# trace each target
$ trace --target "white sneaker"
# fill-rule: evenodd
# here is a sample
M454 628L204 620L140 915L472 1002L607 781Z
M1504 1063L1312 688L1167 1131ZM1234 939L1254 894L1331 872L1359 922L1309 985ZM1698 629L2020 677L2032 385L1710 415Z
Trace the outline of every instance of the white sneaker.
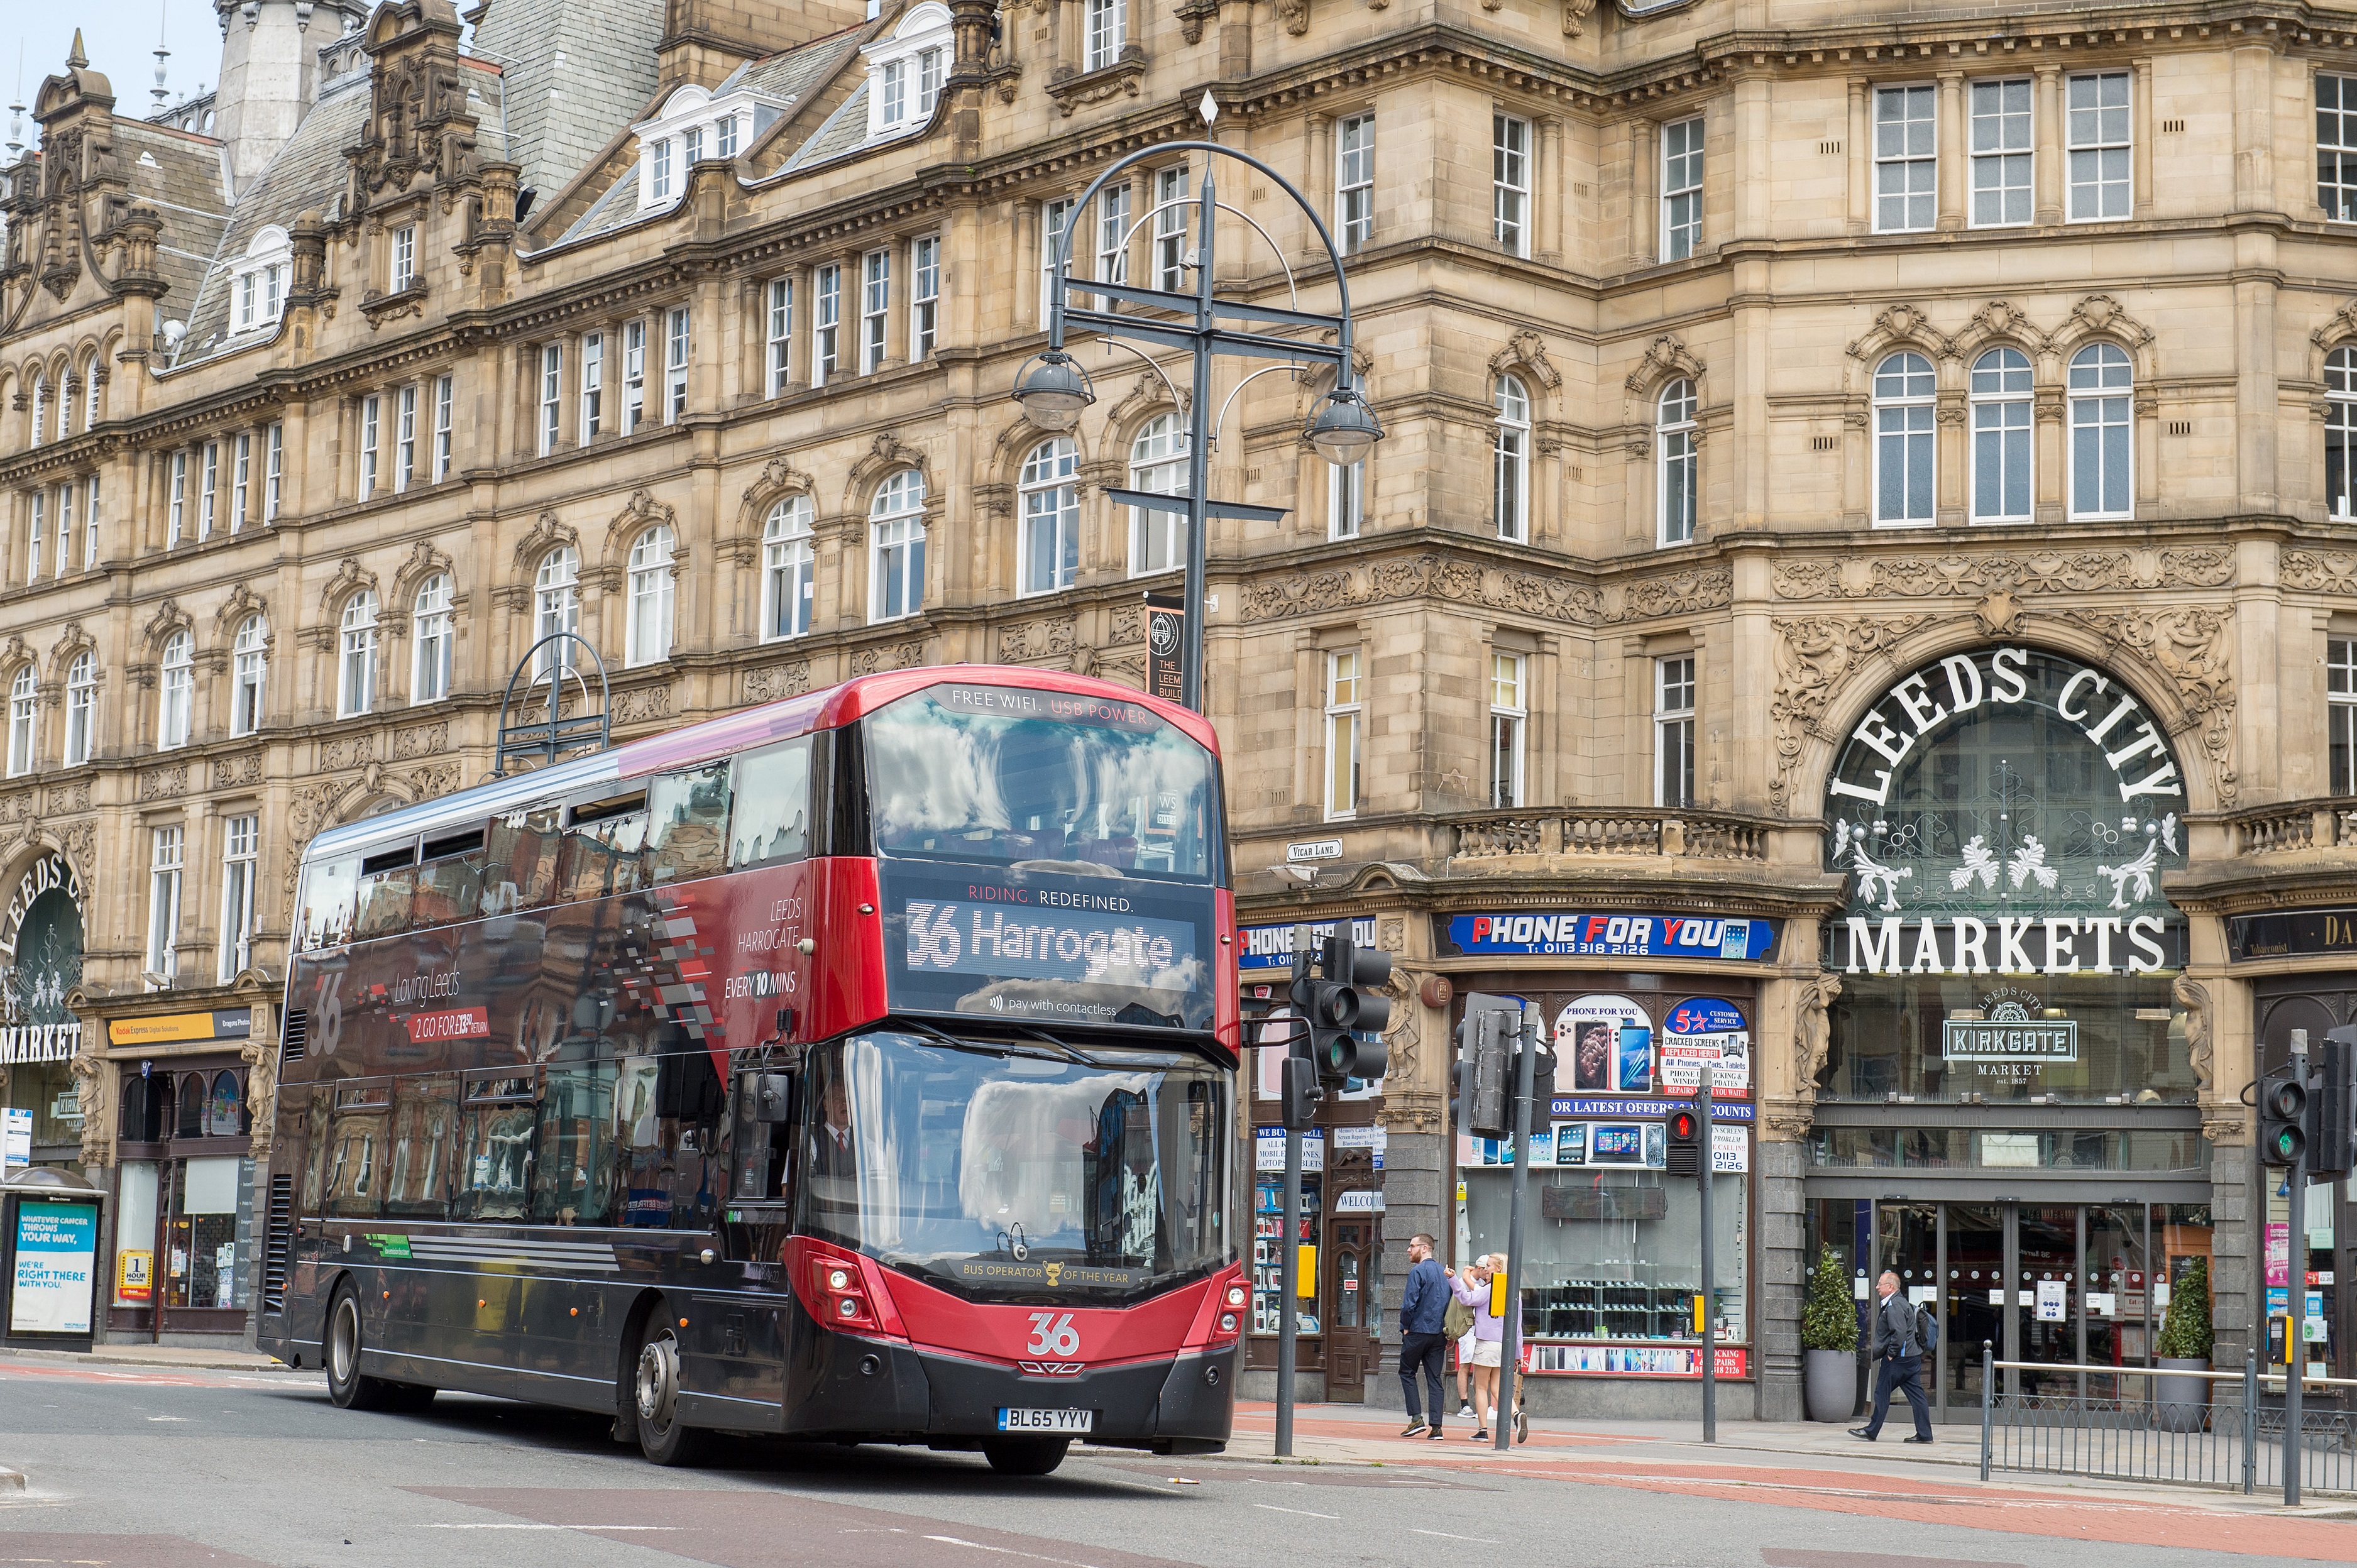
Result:
M1465 1418L1469 1419L1474 1414L1469 1402L1461 1402L1460 1407L1457 1414L1459 1418Z
M1494 1425L1497 1419L1497 1412L1495 1407L1491 1407L1488 1411L1485 1425Z

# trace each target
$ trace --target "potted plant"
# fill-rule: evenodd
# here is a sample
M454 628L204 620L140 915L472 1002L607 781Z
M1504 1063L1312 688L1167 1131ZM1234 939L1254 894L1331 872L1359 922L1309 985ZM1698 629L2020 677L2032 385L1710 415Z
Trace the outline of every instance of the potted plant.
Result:
M2181 1264L2172 1286L2165 1317L2155 1347L2158 1366L2166 1371L2209 1371L2213 1341L2207 1259L2196 1257ZM2201 1429L2211 1394L2208 1378L2161 1375L2153 1379L2156 1420L2164 1430L2190 1433Z
M1858 1396L1857 1353L1859 1331L1857 1313L1850 1281L1834 1250L1824 1249L1809 1277L1802 1325L1802 1340L1804 1352L1804 1393L1808 1417L1818 1422L1847 1422L1856 1412Z

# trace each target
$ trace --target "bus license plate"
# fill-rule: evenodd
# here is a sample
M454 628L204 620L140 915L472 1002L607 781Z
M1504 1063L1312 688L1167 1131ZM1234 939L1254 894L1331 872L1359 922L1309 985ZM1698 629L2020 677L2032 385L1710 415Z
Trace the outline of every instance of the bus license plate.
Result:
M1013 1433L1087 1434L1092 1430L1092 1411L1084 1409L1030 1409L1000 1407L997 1412L997 1431Z

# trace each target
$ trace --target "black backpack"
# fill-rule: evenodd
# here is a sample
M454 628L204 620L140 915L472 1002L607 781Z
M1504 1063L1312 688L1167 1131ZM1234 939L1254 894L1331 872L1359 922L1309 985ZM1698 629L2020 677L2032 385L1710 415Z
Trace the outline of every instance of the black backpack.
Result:
M1938 1319L1930 1304L1921 1304L1916 1310L1916 1331L1923 1354L1931 1356L1937 1348L1940 1332Z

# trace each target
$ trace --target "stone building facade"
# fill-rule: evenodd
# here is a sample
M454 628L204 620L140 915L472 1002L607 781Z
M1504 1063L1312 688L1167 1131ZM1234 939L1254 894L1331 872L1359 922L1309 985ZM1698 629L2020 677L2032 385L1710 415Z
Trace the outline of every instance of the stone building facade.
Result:
M1684 1409L1692 1198L1653 1164L1663 1096L1710 1046L1745 1072L1723 1095L1717 1350L1738 1412L1797 1411L1803 1264L1829 1246L1850 1273L1894 1264L1965 1339L2013 1359L2143 1360L2169 1286L2205 1259L2225 1365L2267 1310L2269 1231L2239 1092L2260 1060L2357 1009L2343 883L2357 856L2357 524L2345 444L2357 415L2357 14L2183 5L1932 15L1808 4L1038 4L528 0L390 3L367 15L230 5L214 137L134 118L80 57L39 91L40 150L11 169L0 302L0 677L12 706L0 814L12 889L11 1106L36 1106L35 1156L96 1166L160 1256L165 1307L121 1300L118 1332L234 1332L254 1245L251 1168L222 1212L217 1163L264 1148L296 856L319 827L480 779L510 672L543 632L577 629L603 657L620 736L905 665L1001 660L1144 680L1142 589L1172 586L1173 542L1102 494L1171 484L1182 370L1082 343L1102 396L1068 442L1026 424L1008 392L1043 338L1044 249L1069 224L1079 271L1186 280L1176 154L1087 214L1069 203L1113 156L1214 131L1299 185L1347 249L1362 369L1387 436L1359 474L1334 473L1299 439L1317 386L1219 366L1216 493L1288 512L1211 539L1208 703L1224 737L1247 984L1279 984L1294 923L1347 920L1401 965L1390 1077L1331 1108L1318 1198L1309 1387L1386 1398L1382 1317L1420 1229L1465 1256L1503 1246L1495 1154L1445 1125L1448 1043L1468 991L1530 998L1565 1050L1531 1254L1537 1400L1583 1411ZM1265 229L1221 286L1328 311L1335 292L1283 192L1231 177L1224 198ZM1961 1355L1939 1371L1947 1400L1978 1403ZM2345 1297L2321 1351L2351 1369Z

